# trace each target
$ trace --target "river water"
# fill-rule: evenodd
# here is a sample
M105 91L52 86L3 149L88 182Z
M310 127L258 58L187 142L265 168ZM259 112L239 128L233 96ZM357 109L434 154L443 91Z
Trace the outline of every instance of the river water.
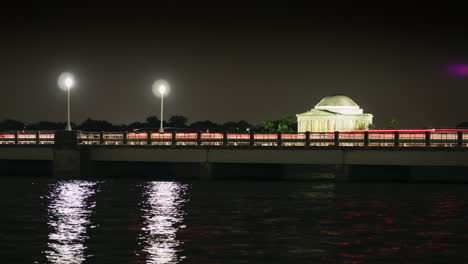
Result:
M3 177L0 186L0 207L2 214L0 221L0 263L238 263L468 263L468 185L440 184L391 184L349 183L336 185L332 182L234 181L208 181L178 182L137 179L60 180L47 178Z

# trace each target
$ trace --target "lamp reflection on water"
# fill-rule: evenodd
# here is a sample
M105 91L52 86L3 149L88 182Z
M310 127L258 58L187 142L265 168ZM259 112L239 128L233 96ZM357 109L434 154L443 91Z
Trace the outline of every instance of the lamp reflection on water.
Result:
M48 249L45 253L48 260L52 263L59 263L74 264L83 263L85 259L85 240L87 239L86 230L90 226L90 216L96 204L87 200L95 193L95 182L81 181L60 181L53 185L51 192L48 198L51 202L48 208L48 224L51 231L49 235Z
M156 264L171 263L177 263L185 257L178 255L180 243L176 238L176 234L180 226L184 216L184 212L182 207L186 201L185 194L189 185L174 182L150 182L145 186L144 193L145 200L142 205L144 226L142 229L143 233L140 237L144 245L143 251L146 256L146 263Z

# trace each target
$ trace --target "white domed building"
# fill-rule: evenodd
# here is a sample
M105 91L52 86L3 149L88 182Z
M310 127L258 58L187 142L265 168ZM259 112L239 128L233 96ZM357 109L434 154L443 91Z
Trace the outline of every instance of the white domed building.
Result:
M313 132L321 132L359 129L363 127L368 127L372 122L373 114L364 114L362 109L349 97L342 95L334 95L332 96L328 96L322 99L314 108L307 112L296 115L298 124L298 132L304 132L308 131Z

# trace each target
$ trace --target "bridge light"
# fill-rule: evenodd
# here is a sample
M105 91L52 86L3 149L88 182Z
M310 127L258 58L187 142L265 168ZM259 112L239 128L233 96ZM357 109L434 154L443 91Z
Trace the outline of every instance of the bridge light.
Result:
M159 92L162 96L163 95L166 93L167 89L167 87L163 84L162 83L159 87Z
M61 73L58 79L58 85L61 89L66 90L68 90L73 87L74 83L75 83L74 78L74 77L71 73L67 72Z
M170 90L170 86L168 82L165 80L162 79L155 81L152 86L152 91L155 96L160 97L166 96L169 94Z
M164 133L163 122L163 112L164 102L164 98L169 92L170 87L168 82L164 80L160 79L161 80L158 80L153 83L152 90L153 92L156 96L161 98L161 110L160 127L159 131L160 133Z
M70 89L72 87L73 83L73 79L71 77L67 77L64 82L65 83L65 87L68 89Z
M61 74L60 75L58 79L58 86L62 89L67 91L67 124L65 129L68 131L71 131L70 118L70 89L73 87L74 83L74 77L71 73L65 72Z

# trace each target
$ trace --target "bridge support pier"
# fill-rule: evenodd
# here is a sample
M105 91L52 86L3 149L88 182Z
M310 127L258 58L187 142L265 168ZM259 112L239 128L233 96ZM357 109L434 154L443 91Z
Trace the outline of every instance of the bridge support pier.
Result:
M56 131L55 136L55 143L53 149L53 169L52 169L54 177L81 177L81 158L80 147L78 144L78 131Z

